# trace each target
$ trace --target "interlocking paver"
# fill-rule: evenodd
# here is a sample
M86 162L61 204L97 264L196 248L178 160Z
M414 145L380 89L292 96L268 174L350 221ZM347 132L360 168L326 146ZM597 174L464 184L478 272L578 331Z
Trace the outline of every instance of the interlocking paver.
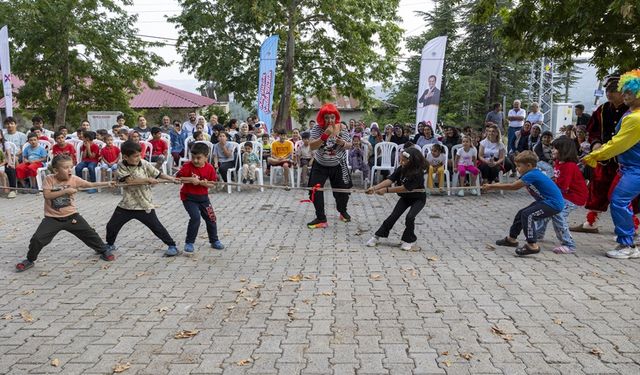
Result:
M109 374L117 363L130 363L129 374L568 374L640 374L638 355L640 351L640 262L604 258L604 251L614 246L611 220L605 216L600 234L575 234L578 255L562 256L546 251L526 259L514 257L511 249L486 247L507 231L514 213L531 200L525 193L460 198L433 197L416 220L421 251L405 253L397 248L403 224L401 219L387 243L372 249L363 244L394 205L396 197L351 195L352 224L338 223L332 198L327 199L330 227L310 232L303 224L313 216L311 206L298 203L303 193L270 190L263 193L250 192L211 195L219 220L219 234L228 249L213 252L207 245L203 226L192 257L163 258L164 245L142 226L134 221L119 234L116 263L105 264L68 233L61 233L43 252L35 268L19 275L11 267L25 254L31 230L42 213L42 197L21 194L15 201L0 200L0 212L12 212L12 221L0 220L0 255L5 261L0 272L0 374ZM154 187L159 217L179 243L183 243L187 219L172 185ZM101 235L119 197L105 192L91 196L78 194L79 210ZM193 338L174 339L179 330L198 330ZM550 231L542 249L549 250L556 240ZM581 222L585 212L579 209L570 219ZM26 310L34 319L26 323L20 314ZM53 357L60 361L58 368L50 365ZM300 282L288 278L302 273Z

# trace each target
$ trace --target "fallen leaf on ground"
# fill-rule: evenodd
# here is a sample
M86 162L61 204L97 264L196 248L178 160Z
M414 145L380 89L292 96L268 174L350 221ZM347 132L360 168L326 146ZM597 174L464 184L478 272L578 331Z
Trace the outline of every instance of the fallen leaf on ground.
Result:
M9 313L2 315L2 320L11 320L13 319L13 315Z
M627 274L627 272L623 270L618 270L618 273L625 275Z
M449 351L444 351L440 353L442 354L440 355L447 356L449 355Z
M167 307L161 307L156 311L161 312L165 312L169 310L169 308Z
M153 272L141 272L136 274L136 277L140 277L144 276L153 275Z
M174 336L174 338L178 339L182 339L189 338L193 337L199 333L199 331L197 330L185 330L177 332Z
M382 279L382 275L378 274L373 274L369 277L373 280L378 280Z
M313 300L306 298L308 299L304 299L302 302L306 304L310 304L312 301Z
M30 323L34 321L33 317L30 312L26 310L22 310L20 314L22 318L25 322Z
M459 356L461 357L468 361L470 361L473 356L473 353L463 353Z
M48 274L48 272L40 272L39 276L47 276Z
M304 279L312 280L316 280L317 278L317 276L315 275L306 275L305 274Z
M33 290L27 290L22 292L22 295L29 295L35 293L35 290L31 289Z
M270 259L273 261L275 261L279 259L279 256L277 256Z
M326 296L332 296L333 294L333 292L329 291L324 291L326 292L322 292L321 295Z
M560 325L564 322L560 319L555 319L552 321L556 324Z
M591 349L590 353L599 357L605 353L600 349L598 348L594 348L592 349Z
M489 250L495 250L496 248L496 247L490 244L486 244L486 249Z
M442 313L445 311L442 309L437 309L436 308L435 313Z
M288 277L287 280L293 282L298 282L302 280L303 279L303 275L301 274L297 274Z
M106 270L110 268L110 265L108 264L106 264L101 267L103 270Z
M207 304L205 307L208 309L213 309L213 304Z
M443 363L446 367L451 367L452 363L451 361L447 359L448 360L444 360Z
M51 362L51 366L56 367L58 367L60 364L60 360L58 358L54 358Z
M248 280L246 278L242 278L241 277L240 282L245 282Z
M492 328L491 328L493 333L501 337L503 340L508 341L512 341L513 339L512 335L508 334L501 329L496 326L492 326Z
M227 310L232 310L236 307L232 305L231 305L227 307Z
M439 258L436 256L430 256L432 257L428 257L427 260L430 261L434 262L438 260Z
M121 373L127 370L131 367L130 363L126 362L128 363L119 363L114 366L113 371L115 373Z
M235 363L239 366L245 366L253 362L252 361L251 359L244 359L239 361L238 361Z

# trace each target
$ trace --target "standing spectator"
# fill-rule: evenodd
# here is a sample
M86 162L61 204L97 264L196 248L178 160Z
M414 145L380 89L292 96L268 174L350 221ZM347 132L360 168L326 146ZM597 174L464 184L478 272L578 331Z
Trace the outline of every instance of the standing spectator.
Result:
M126 119L124 115L118 115L116 119L117 120L117 124L121 127L119 128L124 128L126 127L125 122L126 124Z
M43 135L52 138L53 136L53 131L44 128L44 120L41 116L37 115L32 117L32 126L39 129Z
M6 174L8 181L10 187L15 188L17 187L16 173L15 168L15 163L16 157L6 143L7 141L5 137L2 129L0 129L0 150L4 156L4 161L0 162L0 168L4 168L4 173ZM9 190L7 198L11 199L16 197L16 190Z
M184 155L184 142L188 136L187 132L182 129L182 124L178 121L174 121L173 126L170 132L171 154L173 158L175 167L179 164L180 157Z
M544 114L540 111L538 102L532 102L530 106L530 111L526 118L526 121L528 121L533 125L537 124L542 126L544 123Z
M192 135L192 134L195 130L195 129L197 122L197 116L195 111L191 111L190 113L189 111L188 118L189 120L184 122L182 126L183 129L187 131L188 135Z
M27 143L27 138L26 134L19 131L17 131L17 124L14 118L9 116L4 119L3 123L5 127L6 131L4 135L5 140L14 143L20 150L24 144Z
M503 124L503 117L504 115L502 111L502 107L500 103L494 103L492 111L488 112L485 118L485 126L495 125L499 127L500 128L502 128Z
M508 132L508 153L512 153L515 149L515 144L516 132L520 130L523 126L526 114L526 111L520 107L521 105L521 101L516 99L513 103L513 109L510 110L508 114L509 125Z
M576 125L578 126L582 125L586 126L589 122L591 115L588 114L584 112L585 108L583 104L577 104L574 108L575 113L577 118L576 121Z

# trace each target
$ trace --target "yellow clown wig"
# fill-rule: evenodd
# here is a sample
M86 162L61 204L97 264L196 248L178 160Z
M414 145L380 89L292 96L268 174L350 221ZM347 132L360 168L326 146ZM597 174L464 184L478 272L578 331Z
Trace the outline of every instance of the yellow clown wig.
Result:
M629 90L636 98L640 98L640 69L636 69L623 74L620 78L618 85L618 90L623 93Z

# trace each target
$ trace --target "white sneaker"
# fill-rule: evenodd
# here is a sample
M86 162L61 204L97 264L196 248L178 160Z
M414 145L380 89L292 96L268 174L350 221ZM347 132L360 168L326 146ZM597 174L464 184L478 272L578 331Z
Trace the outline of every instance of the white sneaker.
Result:
M464 190L460 189L457 194L457 196L462 197L464 197Z
M7 196L8 199L12 199L16 197L16 192L14 191L10 191Z
M413 247L414 243L408 243L403 241L400 247L402 251L411 251Z
M378 243L378 237L374 236L367 241L366 245L370 247L375 247Z
M611 258L619 259L640 258L640 250L638 247L620 246L614 250L609 251L605 254Z
M478 191L476 189L472 189L471 192L472 195L476 196L478 195Z

